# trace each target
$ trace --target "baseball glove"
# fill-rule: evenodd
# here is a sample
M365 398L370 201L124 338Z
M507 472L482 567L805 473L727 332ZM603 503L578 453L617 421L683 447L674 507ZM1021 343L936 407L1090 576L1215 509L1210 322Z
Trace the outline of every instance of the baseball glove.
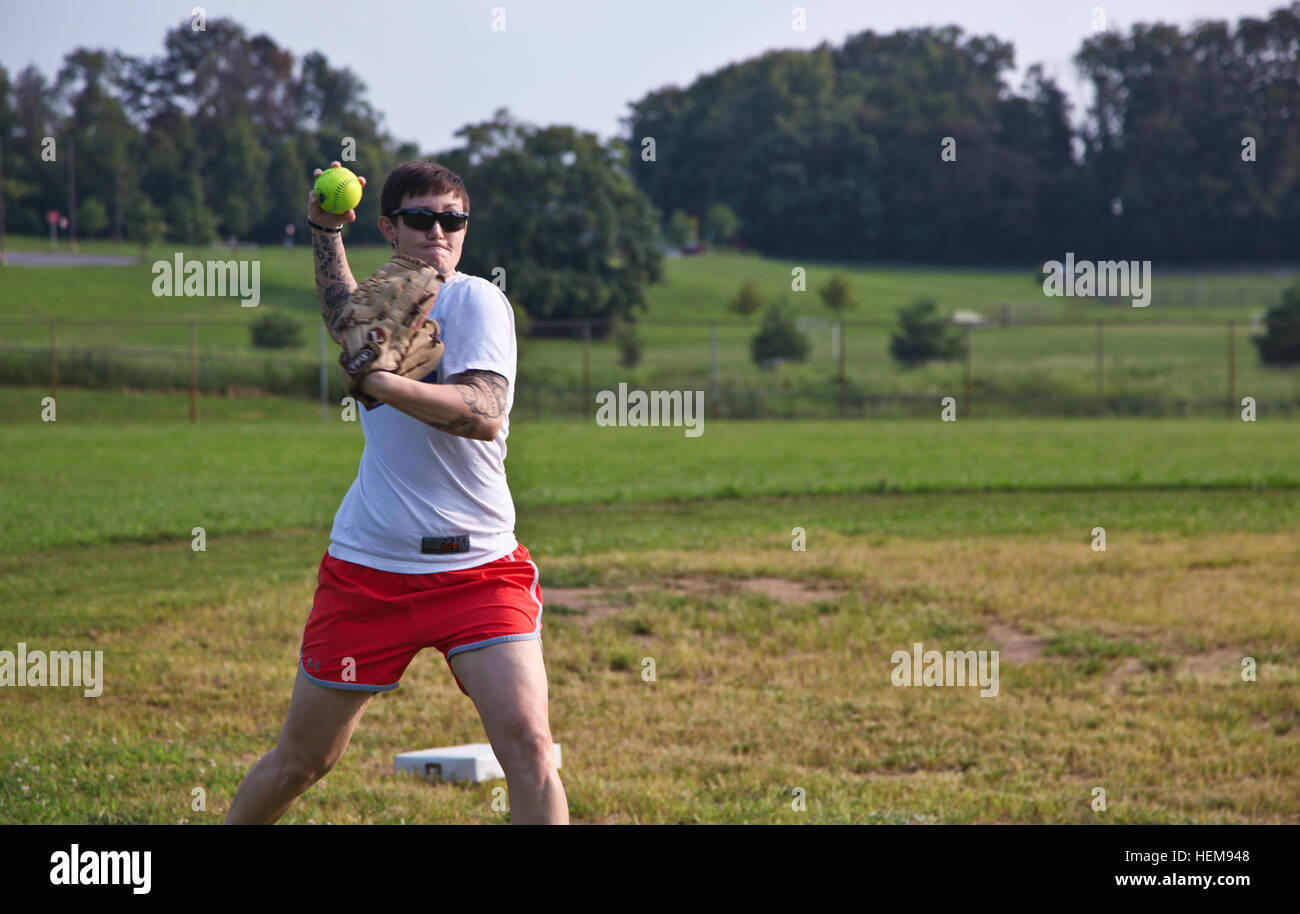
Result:
M345 391L370 410L380 402L360 391L361 378L373 371L390 371L404 377L421 379L434 370L442 357L443 347L438 322L424 316L431 308L445 279L435 267L417 258L398 253L357 287L331 329L342 338L342 351L339 361L343 369Z

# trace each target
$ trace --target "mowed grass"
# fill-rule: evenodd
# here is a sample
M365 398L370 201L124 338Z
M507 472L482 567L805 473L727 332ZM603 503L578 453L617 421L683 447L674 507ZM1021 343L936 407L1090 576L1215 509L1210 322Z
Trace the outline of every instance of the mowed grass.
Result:
M519 512L517 532L541 568L552 730L565 751L562 773L574 821L635 823L1300 822L1300 622L1300 492L1295 423L1179 420L775 422L706 422L703 434L520 420L513 425L507 466ZM36 391L0 392L4 528L0 530L0 649L104 650L104 695L90 700L74 688L0 688L0 823L218 823L249 766L275 742L293 685L297 652L332 514L355 472L361 429L296 401L202 399L199 424L185 423L186 397L64 392L56 424L40 423ZM393 775L393 753L485 739L475 712L434 652L421 654L395 692L375 698L343 762L287 814L290 823L506 822L492 804L495 785L426 784ZM919 641L929 650L1002 650L998 695L982 699L977 688L894 688L891 655ZM206 552L191 550L191 527L206 527ZM1092 810L1094 788L1107 791L1107 811ZM1106 528L1107 550L1092 549L1096 526ZM791 549L799 527L807 549Z
M718 322L717 380L722 389L800 393L791 403L805 411L838 409L838 359L827 323L843 316L850 322L843 335L847 404L857 414L870 396L961 396L965 390L962 360L929 364L915 371L900 369L889 356L889 339L899 308L923 296L933 297L943 311L976 310L996 322L1005 304L1017 320L1053 321L1066 318L1083 323L1065 327L1030 325L981 329L973 335L973 395L977 408L1035 414L1034 398L1092 402L1097 396L1094 321L1105 321L1101 397L1187 401L1198 415L1246 395L1268 403L1300 402L1300 371L1262 368L1249 334L1252 317L1276 301L1288 271L1188 272L1155 269L1153 302L1146 308L1120 307L1092 299L1044 297L1039 267L981 269L798 262L716 251L705 256L666 259L663 282L646 288L648 310L640 316L641 362L628 369L614 340L595 340L585 360L581 341L524 337L520 343L520 380L530 409L574 408L569 396L530 397L537 388L611 388L622 382L648 389L704 388L711 383L712 322ZM314 364L319 358L319 321L309 247L246 249L159 246L130 266L61 268L11 266L0 272L0 294L24 322L0 324L0 344L28 349L27 358L39 358L50 342L50 320L58 320L57 345L63 351L122 347L137 364L171 358L182 370L189 355L189 320L201 321L196 348L201 359L247 358L250 385L258 384L260 360ZM171 262L178 252L187 260L245 260L259 263L261 302L257 308L242 308L237 297L160 297L153 295L153 261ZM757 283L766 302L779 302L791 315L825 322L805 329L811 346L808 360L763 372L749 356L760 315L743 318L728 309L739 288L747 280ZM270 311L290 317L303 327L301 346L271 355L251 348L249 324ZM858 305L844 316L827 308L816 291L839 269L850 275ZM364 277L385 260L388 248L353 246L347 250L354 274ZM1228 380L1228 320L1235 321L1235 388ZM95 241L92 252L139 256L136 247ZM11 377L22 384L44 375L44 360ZM805 270L806 290L791 291L792 271ZM766 401L764 415L780 414L780 397ZM1133 412L1122 403L1109 404L1111 413ZM1197 320L1198 326L1154 323ZM528 307L507 285L513 302ZM40 248L41 239L26 239L26 245Z
M754 497L845 494L1204 489L1300 490L1300 424L1282 421L1184 420L914 420L755 422L704 420L700 437L687 437L684 428L599 427L593 422L538 421L519 416L512 424L506 468L520 516L540 507L724 499L743 514L745 501ZM363 443L359 422L344 422L336 410L322 423L318 407L283 400L202 398L199 423L187 423L188 398L177 395L128 395L67 391L60 395L56 422L42 422L40 391L0 389L5 456L0 463L0 549L6 552L120 541L189 540L193 528L202 526L208 538L301 526L326 527L355 474ZM1285 500L1269 510L1288 523Z
M1300 588L1295 531L1233 532L1251 512L1225 513L1217 531L1188 536L1134 530L1149 493L1114 492L1112 538L1102 554L1073 523L1022 536L970 521L956 538L837 532L855 517L897 510L923 520L946 512L931 496L827 496L798 503L754 498L766 521L739 537L723 511L620 505L616 523L658 544L612 549L590 508L537 508L518 528L542 569L551 723L565 756L562 775L574 821L598 823L1169 823L1300 822L1300 724L1294 699L1300 680L1300 640L1293 609ZM275 742L292 686L301 629L310 605L324 531L294 529L213 539L203 554L176 542L86 546L4 558L3 645L104 650L104 693L92 701L73 689L1 689L0 821L31 823L217 823L249 766ZM399 690L374 699L342 763L287 814L286 823L496 823L492 784L427 784L393 775L394 752L484 739L473 705L458 692L439 655L426 651L411 665ZM890 654L918 642L937 650L1009 649L1012 639L1038 639L1039 655L1000 663L998 695L981 699L976 688L895 688ZM1032 514L1034 495L951 495L985 523L1005 515L1007 498ZM773 579L817 588L808 595L771 595L745 586ZM1214 494L1188 491L1182 501L1193 515L1213 510ZM804 522L808 550L790 549L790 518ZM600 584L596 603L560 588ZM1104 814L1089 805L1098 786L1108 795ZM1245 656L1258 665L1255 682L1240 677ZM556 539L581 548L553 552ZM1265 493L1239 493L1247 506Z

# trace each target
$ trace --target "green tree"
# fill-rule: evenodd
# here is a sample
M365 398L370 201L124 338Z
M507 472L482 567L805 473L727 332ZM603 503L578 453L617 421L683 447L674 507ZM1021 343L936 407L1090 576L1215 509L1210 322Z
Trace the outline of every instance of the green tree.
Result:
M644 285L662 279L658 216L645 195L634 187L627 175L627 146L616 141L604 145L596 135L561 126L538 128L516 122L501 108L491 121L462 128L457 134L465 144L438 159L463 177L471 195L472 217L462 267L468 273L491 277L496 267L507 271L509 295L525 304L532 319L591 319L598 334L607 334L614 318L628 319L646 308ZM535 326L535 335L581 335L581 326Z
M938 312L936 303L928 298L922 298L899 311L899 328L891 336L889 349L893 358L906 368L912 368L931 360L946 360L960 357L964 352L964 343L961 333L951 322L949 317Z
M685 211L678 209L673 211L667 226L666 239L671 246L679 248L685 245L691 238L692 227L690 217Z
M138 242L140 246L140 257L144 260L150 247L157 245L164 237L167 227L160 209L145 194L134 194L127 207L126 220L126 231L129 238Z
M1300 364L1300 282L1296 282L1283 291L1279 302L1265 314L1265 333L1253 338L1263 364L1274 366L1287 366Z
M108 228L108 213L103 203L97 198L88 199L80 206L79 219L79 232L86 237L93 237L102 236Z
M705 219L705 231L715 244L728 245L734 241L740 229L740 221L734 211L724 203L718 202L709 207Z
M15 130L14 142L6 144L6 189L11 191L6 212L7 228L9 232L38 234L46 231L45 214L50 208L66 212L66 171L41 160L45 137L53 137L57 132L56 96L48 81L34 65L29 65L16 76L13 85L13 114Z
M781 360L800 361L806 360L811 347L808 337L798 329L794 321L778 307L774 305L767 310L760 328L751 341L751 355L754 362L766 370L771 368Z
M643 341L638 332L637 326L634 322L620 320L616 322L613 332L613 336L620 353L620 364L629 369L635 368L640 362L643 354Z
M841 272L837 272L831 276L826 285L819 289L819 294L826 306L838 314L856 307L857 302L852 298L851 289L851 282L847 274Z
M730 309L745 316L750 316L762 307L762 294L757 284L752 280L747 280L741 287L736 296L730 304Z
M129 119L116 91L116 74L120 61L112 52L78 49L66 56L56 79L55 94L67 100L69 115L64 121L62 135L75 143L77 200L84 201L96 196L105 204L113 239L123 238L127 202L134 192L140 132ZM82 231L81 214L77 212L78 234Z
M252 123L246 116L238 115L226 132L207 176L215 211L222 231L238 237L246 236L260 222L266 211L269 190L268 171L270 157L257 135Z
M263 227L259 234L263 237L283 238L285 224L292 223L302 230L303 222L305 189L309 185L311 169L305 167L294 141L289 140L280 144L272 157L269 190L271 195L263 218Z

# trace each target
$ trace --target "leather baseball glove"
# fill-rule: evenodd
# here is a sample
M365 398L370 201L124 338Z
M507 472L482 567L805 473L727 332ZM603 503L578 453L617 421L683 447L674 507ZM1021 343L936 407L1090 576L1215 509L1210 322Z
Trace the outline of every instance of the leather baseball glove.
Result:
M380 402L360 391L361 378L373 371L390 371L407 378L422 379L436 368L443 354L439 325L434 319L424 317L431 309L445 278L435 267L420 259L396 253L391 259L360 284L338 316L333 328L336 335L341 335L343 350L339 360L344 372L344 385L347 393L370 410Z

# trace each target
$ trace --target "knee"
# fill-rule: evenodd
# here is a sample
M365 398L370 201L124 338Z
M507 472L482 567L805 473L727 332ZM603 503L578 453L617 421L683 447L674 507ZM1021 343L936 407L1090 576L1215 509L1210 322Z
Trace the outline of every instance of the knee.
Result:
M306 754L295 751L287 747L276 747L276 775L277 781L282 790L300 794L325 776L333 767L336 760L326 759L315 759Z
M498 754L503 768L508 776L539 782L546 779L555 769L553 742L549 732L522 724L511 729L503 752Z

